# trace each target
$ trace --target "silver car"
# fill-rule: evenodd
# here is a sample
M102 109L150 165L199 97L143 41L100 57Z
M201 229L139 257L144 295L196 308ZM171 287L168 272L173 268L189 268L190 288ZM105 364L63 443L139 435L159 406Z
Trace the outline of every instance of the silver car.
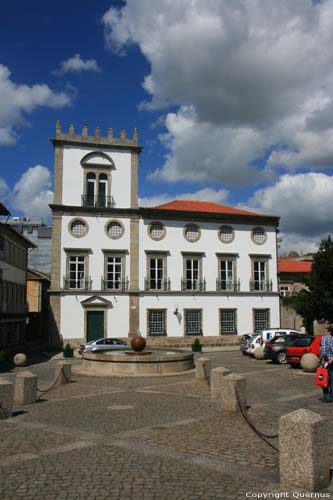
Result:
M84 345L79 345L79 353L81 354L84 352L88 353L89 352L95 352L115 350L126 350L131 349L130 345L120 339L114 338L104 338L100 339L91 341Z

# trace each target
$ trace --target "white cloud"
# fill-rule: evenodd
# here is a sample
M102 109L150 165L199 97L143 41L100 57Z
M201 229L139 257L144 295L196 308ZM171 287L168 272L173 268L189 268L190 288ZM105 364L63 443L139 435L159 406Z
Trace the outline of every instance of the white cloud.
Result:
M16 128L27 124L25 116L40 107L60 108L70 104L71 100L70 96L63 92L53 92L46 84L36 84L31 87L23 84L17 84L12 81L10 77L11 74L9 68L0 64L0 145L12 145L16 143L17 139L17 135Z
M9 190L9 188L6 182L3 178L0 178L0 201L4 199L5 199L6 196Z
M75 54L74 56L60 63L60 68L52 72L53 74L61 76L67 73L74 73L78 74L84 72L91 72L100 73L101 71L100 67L95 59L89 59L85 60L81 58L80 54Z
M24 215L29 216L41 217L46 220L50 217L51 213L50 209L48 205L53 202L52 179L50 170L46 166L37 165L27 169L16 184L8 196L12 209L11 211L17 210L21 211Z
M333 4L328 0L318 2L291 0L232 0L180 0L174 3L167 0L127 0L126 5L119 9L113 7L104 15L105 37L107 45L122 55L130 44L137 44L150 64L150 72L142 82L151 99L143 106L155 109L167 108L172 105L178 107L175 112L166 114L167 135L162 138L167 141L169 152L163 165L152 174L150 178L176 181L185 178L195 181L214 180L233 185L253 184L268 178L281 166L286 169L309 168L323 168L333 165L333 127L331 116L333 105ZM262 159L263 172L253 169L253 162Z
M280 177L276 183L268 187L256 191L246 205L246 208L264 213L272 213L281 216L280 228L283 239L281 246L282 251L294 250L299 251L315 251L321 239L333 233L333 221L332 217L333 207L333 176L326 175L321 173L287 174Z
M172 195L167 193L150 197L144 197L139 199L139 205L143 207L153 206L157 206L162 204L167 203L175 199L199 200L202 201L210 201L218 203L225 203L229 195L228 191L223 189L217 190L210 188L204 188L195 192L190 192L179 194Z

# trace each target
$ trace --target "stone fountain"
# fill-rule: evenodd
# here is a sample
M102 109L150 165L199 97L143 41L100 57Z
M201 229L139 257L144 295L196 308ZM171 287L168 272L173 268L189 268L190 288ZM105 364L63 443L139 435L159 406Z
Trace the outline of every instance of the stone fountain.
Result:
M144 338L140 336L134 336L131 341L132 350L108 351L100 353L82 353L82 363L80 371L91 375L100 376L140 376L167 375L178 374L193 369L194 365L193 353L178 349L146 349L146 342Z

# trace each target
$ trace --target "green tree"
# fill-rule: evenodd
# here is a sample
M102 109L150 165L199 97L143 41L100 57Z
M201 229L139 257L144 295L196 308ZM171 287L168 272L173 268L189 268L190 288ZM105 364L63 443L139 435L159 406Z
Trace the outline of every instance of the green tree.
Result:
M293 308L297 314L303 316L308 327L314 320L324 320L333 323L333 242L330 236L322 240L320 244L319 249L314 259L311 272L303 278L307 289L301 291L295 296L286 298L285 304Z

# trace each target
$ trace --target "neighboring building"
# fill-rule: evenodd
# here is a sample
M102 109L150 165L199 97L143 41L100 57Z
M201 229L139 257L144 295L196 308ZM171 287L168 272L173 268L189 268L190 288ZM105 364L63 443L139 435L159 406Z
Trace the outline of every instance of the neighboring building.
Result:
M278 286L277 281L276 234L280 217L259 214L209 202L177 200L157 207L138 208L138 158L141 150L136 129L132 139L128 139L123 129L120 138L114 138L110 128L107 137L101 137L98 126L94 136L88 136L87 126L83 127L82 134L76 134L72 124L68 134L63 133L58 121L56 128L56 137L52 140L55 151L55 190L53 206L52 275L50 297L56 335L60 335L65 339L80 342L106 336L131 337L139 333L153 342L157 339L172 342L192 341L194 336L201 336L204 341L216 343L218 339L280 324Z
M13 217L7 222L16 230L35 244L35 248L30 250L28 256L28 265L29 269L33 269L45 273L51 273L51 253L52 231L52 227L45 225L42 218L37 218L33 219L28 217Z
M0 348L5 349L13 349L24 344L26 340L26 327L27 317L26 294L27 258L27 253L29 248L33 248L34 244L18 233L8 224L0 221Z
M297 314L294 309L285 305L283 301L284 297L292 296L298 294L301 290L305 288L304 279L304 275L311 272L313 261L313 254L309 254L303 257L283 258L279 259L278 264L278 272L279 290L281 298L281 325L286 328L292 328L300 330L304 322L303 317ZM318 335L324 333L326 326L325 322L314 321L313 326L313 333ZM299 260L303 258L307 260Z
M27 278L27 299L28 313L27 336L27 340L30 341L46 342L50 340L49 336L50 332L49 323L49 296L48 291L50 284L50 276L37 271L28 269Z

